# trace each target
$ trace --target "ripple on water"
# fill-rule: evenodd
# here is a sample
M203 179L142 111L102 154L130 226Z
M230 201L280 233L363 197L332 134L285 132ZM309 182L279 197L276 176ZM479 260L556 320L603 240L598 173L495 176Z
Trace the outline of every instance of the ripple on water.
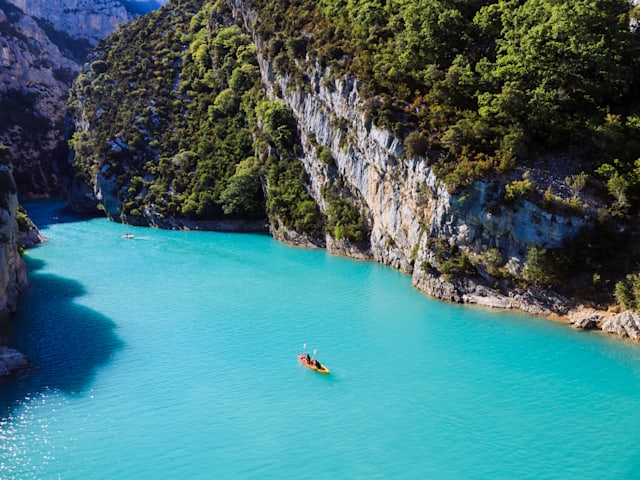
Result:
M51 224L44 232L51 240L28 253L32 285L16 318L15 342L40 368L31 374L1 384L0 478L156 478L294 478L501 479L634 478L640 459L634 444L640 436L640 348L603 336L576 333L565 326L526 316L434 302L412 288L409 277L375 264L333 257L322 251L287 248L265 236L139 229L98 220L80 221L65 217L65 223ZM330 368L333 374L325 377L300 366L296 356L305 346ZM135 240L122 240L125 230L134 232Z

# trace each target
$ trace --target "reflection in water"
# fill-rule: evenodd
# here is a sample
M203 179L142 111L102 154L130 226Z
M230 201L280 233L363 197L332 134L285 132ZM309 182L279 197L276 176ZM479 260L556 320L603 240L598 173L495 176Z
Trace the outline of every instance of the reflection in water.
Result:
M27 398L34 398L44 391L56 391L73 395L80 395L88 388L98 367L105 364L123 344L114 333L115 324L108 318L93 310L75 303L75 299L85 294L85 288L76 281L38 272L45 266L42 261L32 259L27 256L26 260L29 271L30 289L21 296L18 315L14 319L15 331L10 344L31 358L34 370L28 373L0 380L0 419L7 417L13 405L21 403Z
M61 199L57 201L48 199L38 200L29 202L27 209L27 213L36 226L41 230L53 224L76 222L84 221L97 216L93 214L82 214L72 211L69 207L66 201Z

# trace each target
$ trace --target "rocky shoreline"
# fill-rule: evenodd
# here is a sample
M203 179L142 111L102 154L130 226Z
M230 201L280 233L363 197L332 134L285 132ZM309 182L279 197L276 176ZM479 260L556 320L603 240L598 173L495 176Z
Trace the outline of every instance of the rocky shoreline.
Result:
M414 287L431 297L444 301L497 309L512 309L570 325L576 329L588 331L598 331L640 343L640 312L624 311L608 311L574 305L570 300L552 292L534 289L510 291L508 295L503 295L468 280L456 284L445 281L442 277L434 278L427 284L423 280L418 280L414 277ZM275 229L272 225L269 232L276 240L291 246L307 248L326 248L332 254L359 260L373 260L369 252L353 247L347 248L327 235L325 242L307 237L285 229Z
M579 308L570 312L567 318L569 322L576 328L586 330L599 330L607 333L638 342L640 341L640 312L624 311L616 313L585 308Z

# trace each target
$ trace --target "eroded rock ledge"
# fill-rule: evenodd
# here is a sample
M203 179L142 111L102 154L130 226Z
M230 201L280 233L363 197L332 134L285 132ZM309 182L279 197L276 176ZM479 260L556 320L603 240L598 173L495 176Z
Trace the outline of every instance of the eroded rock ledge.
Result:
M584 308L580 308L571 312L568 316L569 322L579 329L592 330L598 330L636 341L640 341L640 312L636 312L626 311L618 313L614 313Z

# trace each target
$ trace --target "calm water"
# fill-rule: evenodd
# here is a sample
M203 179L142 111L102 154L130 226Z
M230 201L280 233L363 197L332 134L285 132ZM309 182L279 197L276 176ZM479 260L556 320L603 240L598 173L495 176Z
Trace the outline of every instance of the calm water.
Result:
M316 479L617 479L640 478L640 346L523 315L446 304L431 300L411 287L409 277L376 264L333 257L324 252L286 247L266 236L201 232L175 232L127 227L100 219L80 219L61 210L62 204L35 203L28 208L50 241L27 252L32 287L23 298L13 343L31 356L38 369L30 374L0 382L0 479ZM299 366L296 357L305 343L333 372L325 377ZM135 239L121 239L125 231L135 233Z

